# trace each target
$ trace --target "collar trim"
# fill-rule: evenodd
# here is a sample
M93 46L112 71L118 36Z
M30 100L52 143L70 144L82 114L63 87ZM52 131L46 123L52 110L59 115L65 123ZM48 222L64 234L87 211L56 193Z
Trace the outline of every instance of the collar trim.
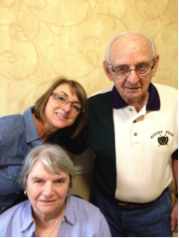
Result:
M146 106L146 110L153 111L161 110L160 109L160 99L159 94L155 86L151 83L150 84L148 89L149 95L149 97ZM120 109L124 107L127 107L128 105L123 99L118 92L115 86L114 86L112 90L112 103L113 109Z

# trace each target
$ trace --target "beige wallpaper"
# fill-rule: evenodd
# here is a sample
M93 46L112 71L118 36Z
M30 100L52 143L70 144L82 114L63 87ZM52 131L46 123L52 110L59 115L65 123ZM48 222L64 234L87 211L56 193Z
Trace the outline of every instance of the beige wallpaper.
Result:
M177 67L177 45L178 29L177 20L178 0L0 0L0 116L17 113L22 113L27 107L31 106L43 91L47 89L53 79L60 75L74 79L80 82L84 87L89 95L95 91L112 84L106 77L103 71L102 64L106 45L110 38L120 30L127 30L138 29L143 30L152 36L157 46L158 52L160 55L160 63L158 72L153 81L163 84L170 85L177 88L178 84Z

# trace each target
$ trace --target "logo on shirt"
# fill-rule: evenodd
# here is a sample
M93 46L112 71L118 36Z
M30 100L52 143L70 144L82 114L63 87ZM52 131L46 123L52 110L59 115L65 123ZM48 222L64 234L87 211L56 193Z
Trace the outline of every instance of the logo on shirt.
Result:
M158 140L159 144L158 146L164 145L162 146L167 145L168 147L168 139L169 141L168 136L167 137L165 133L165 136L161 136L161 134L159 138L158 136Z
M169 143L168 145L169 140L169 136L174 137L174 134L172 132L165 130L167 131L160 130L162 131L157 131L150 136L151 140L152 139L157 136L158 136L157 140L159 144L158 143L159 148L160 146L164 146L167 145L168 147ZM165 135L161 135L163 134L165 133Z

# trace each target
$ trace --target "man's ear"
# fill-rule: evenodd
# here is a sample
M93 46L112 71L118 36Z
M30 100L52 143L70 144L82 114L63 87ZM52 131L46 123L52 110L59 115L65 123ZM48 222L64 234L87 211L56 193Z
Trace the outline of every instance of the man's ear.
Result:
M152 70L152 77L156 75L154 74L156 74L159 62L159 55L156 55L154 58L154 68Z
M109 80L113 81L112 73L109 67L109 64L106 60L103 62L103 66L105 73Z

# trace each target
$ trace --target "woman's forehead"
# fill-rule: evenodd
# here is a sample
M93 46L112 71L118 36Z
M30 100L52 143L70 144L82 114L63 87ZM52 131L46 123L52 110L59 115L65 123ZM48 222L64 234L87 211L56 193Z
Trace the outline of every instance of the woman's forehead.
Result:
M52 172L48 167L49 166L45 165L40 159L36 161L32 167L30 172L29 175L30 177L35 176L45 176L50 175L48 176L56 177L68 175L68 174L64 172L56 165L54 166L56 171L58 172L56 173Z
M69 84L64 84L60 85L54 89L54 92L58 93L63 92L67 95L72 99L74 100L78 100L78 98L75 92L71 87Z

